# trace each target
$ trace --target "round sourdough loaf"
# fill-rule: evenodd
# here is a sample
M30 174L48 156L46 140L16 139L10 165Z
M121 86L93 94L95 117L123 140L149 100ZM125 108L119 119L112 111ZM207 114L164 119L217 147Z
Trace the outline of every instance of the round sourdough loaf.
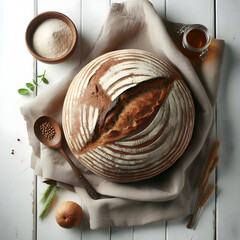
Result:
M153 177L170 167L183 153L187 147L191 138L194 126L195 113L193 100L190 91L178 73L168 64L150 53L139 50L128 49L110 52L95 59L84 67L74 78L68 90L64 103L62 120L65 137L70 149L79 161L94 173L114 182L134 182Z

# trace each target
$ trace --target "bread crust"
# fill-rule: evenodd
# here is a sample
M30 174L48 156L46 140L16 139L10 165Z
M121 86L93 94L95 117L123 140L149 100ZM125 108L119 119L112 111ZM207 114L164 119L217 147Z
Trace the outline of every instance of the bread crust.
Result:
M186 149L192 136L194 126L195 114L194 103L189 89L178 73L169 65L152 54L141 50L128 49L111 52L103 55L94 60L84 67L76 76L70 86L64 102L62 120L65 137L70 149L79 161L94 173L114 182L134 182L150 178L159 174L174 164L181 156Z

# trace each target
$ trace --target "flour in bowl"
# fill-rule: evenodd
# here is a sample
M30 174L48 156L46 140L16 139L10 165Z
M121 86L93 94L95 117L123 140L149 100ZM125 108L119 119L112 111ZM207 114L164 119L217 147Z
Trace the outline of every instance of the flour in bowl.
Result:
M71 30L67 24L61 20L57 19L48 19L41 23L38 27L34 33L33 38L33 47L37 54L45 58L52 59L58 58L62 56L67 53L71 46L72 42L72 34Z

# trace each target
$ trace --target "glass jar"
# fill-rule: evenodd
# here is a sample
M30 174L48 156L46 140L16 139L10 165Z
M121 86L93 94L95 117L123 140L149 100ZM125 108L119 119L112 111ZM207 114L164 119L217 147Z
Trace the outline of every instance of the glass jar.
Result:
M182 35L181 44L185 51L186 49L186 55L192 57L197 56L202 61L204 61L208 55L210 42L211 42L211 36L208 30L205 26L198 24L194 24L192 25L186 25L182 26L178 32L179 35Z

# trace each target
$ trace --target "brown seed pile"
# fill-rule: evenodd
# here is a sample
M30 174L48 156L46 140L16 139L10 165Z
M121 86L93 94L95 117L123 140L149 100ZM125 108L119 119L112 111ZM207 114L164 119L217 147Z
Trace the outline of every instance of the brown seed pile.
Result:
M40 130L43 136L47 138L49 140L53 139L53 137L54 137L56 133L55 130L51 124L52 123L45 121L47 122L43 122L40 126Z

